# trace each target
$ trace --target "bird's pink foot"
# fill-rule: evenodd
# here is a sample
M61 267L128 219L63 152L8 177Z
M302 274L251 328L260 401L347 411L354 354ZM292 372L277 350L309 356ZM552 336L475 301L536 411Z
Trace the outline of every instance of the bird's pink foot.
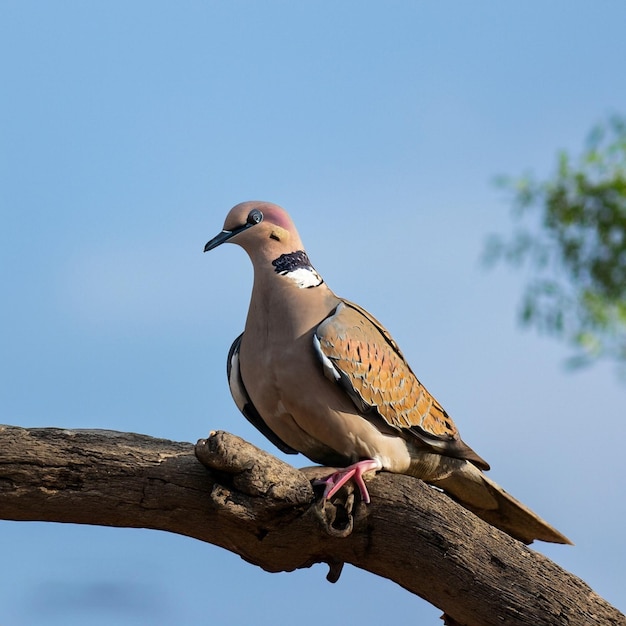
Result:
M377 471L382 469L382 465L379 460L367 459L358 462L334 473L326 478L314 482L325 485L324 498L327 499L331 497L347 482L353 478L360 492L362 501L366 503L370 503L370 497L363 478L364 473L372 471Z

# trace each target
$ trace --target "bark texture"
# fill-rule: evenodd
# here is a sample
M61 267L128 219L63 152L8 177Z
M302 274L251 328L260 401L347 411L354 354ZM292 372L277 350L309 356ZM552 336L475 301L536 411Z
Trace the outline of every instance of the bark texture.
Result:
M345 562L390 579L442 609L448 623L469 626L559 626L626 625L626 618L579 579L546 558L479 519L443 494L413 478L382 473L367 483L373 502L366 507L346 488L330 502L322 502L311 485L311 479L330 473L325 468L296 469L231 434L218 431L195 445L134 434L100 430L70 430L0 426L0 519L33 520L158 529L177 533L218 545L271 572L290 571L324 561L329 565L329 580L336 581Z

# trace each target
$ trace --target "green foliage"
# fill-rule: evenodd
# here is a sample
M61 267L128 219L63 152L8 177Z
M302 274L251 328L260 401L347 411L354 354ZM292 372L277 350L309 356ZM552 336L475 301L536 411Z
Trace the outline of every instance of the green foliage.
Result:
M575 161L564 152L559 153L556 171L550 180L540 181L529 175L516 179L501 177L496 183L512 196L515 227L509 240L493 235L487 242L485 257L488 264L503 261L518 267L524 265L532 272L522 300L521 318L524 323L565 340L576 349L570 365L585 365L605 356L626 365L626 118L613 117L593 130L580 157Z

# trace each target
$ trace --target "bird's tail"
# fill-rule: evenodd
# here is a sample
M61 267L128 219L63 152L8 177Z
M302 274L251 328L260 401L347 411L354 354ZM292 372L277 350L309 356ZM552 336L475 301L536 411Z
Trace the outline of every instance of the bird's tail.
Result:
M461 461L451 473L436 480L428 480L428 482L442 489L462 505L487 522L526 544L531 543L535 540L565 544L573 544L570 540L523 504L514 498L496 483L485 476L479 469L469 462Z

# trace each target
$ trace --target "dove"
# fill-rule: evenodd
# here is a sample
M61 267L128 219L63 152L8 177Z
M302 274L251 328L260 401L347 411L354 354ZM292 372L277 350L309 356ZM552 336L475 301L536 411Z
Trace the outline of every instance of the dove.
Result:
M457 426L443 407L417 378L394 339L382 324L363 308L334 294L310 261L292 219L284 209L272 203L251 200L237 205L228 213L222 230L204 246L205 253L227 242L241 246L252 261L254 276L251 298L244 330L234 341L227 358L228 383L235 403L244 416L281 451L291 454L301 453L318 464L340 468L324 480L324 497L330 498L348 481L353 480L365 504L371 501L364 477L382 471L413 476L441 490L482 519L526 544L535 540L571 544L567 538L485 475L491 466L461 439Z

